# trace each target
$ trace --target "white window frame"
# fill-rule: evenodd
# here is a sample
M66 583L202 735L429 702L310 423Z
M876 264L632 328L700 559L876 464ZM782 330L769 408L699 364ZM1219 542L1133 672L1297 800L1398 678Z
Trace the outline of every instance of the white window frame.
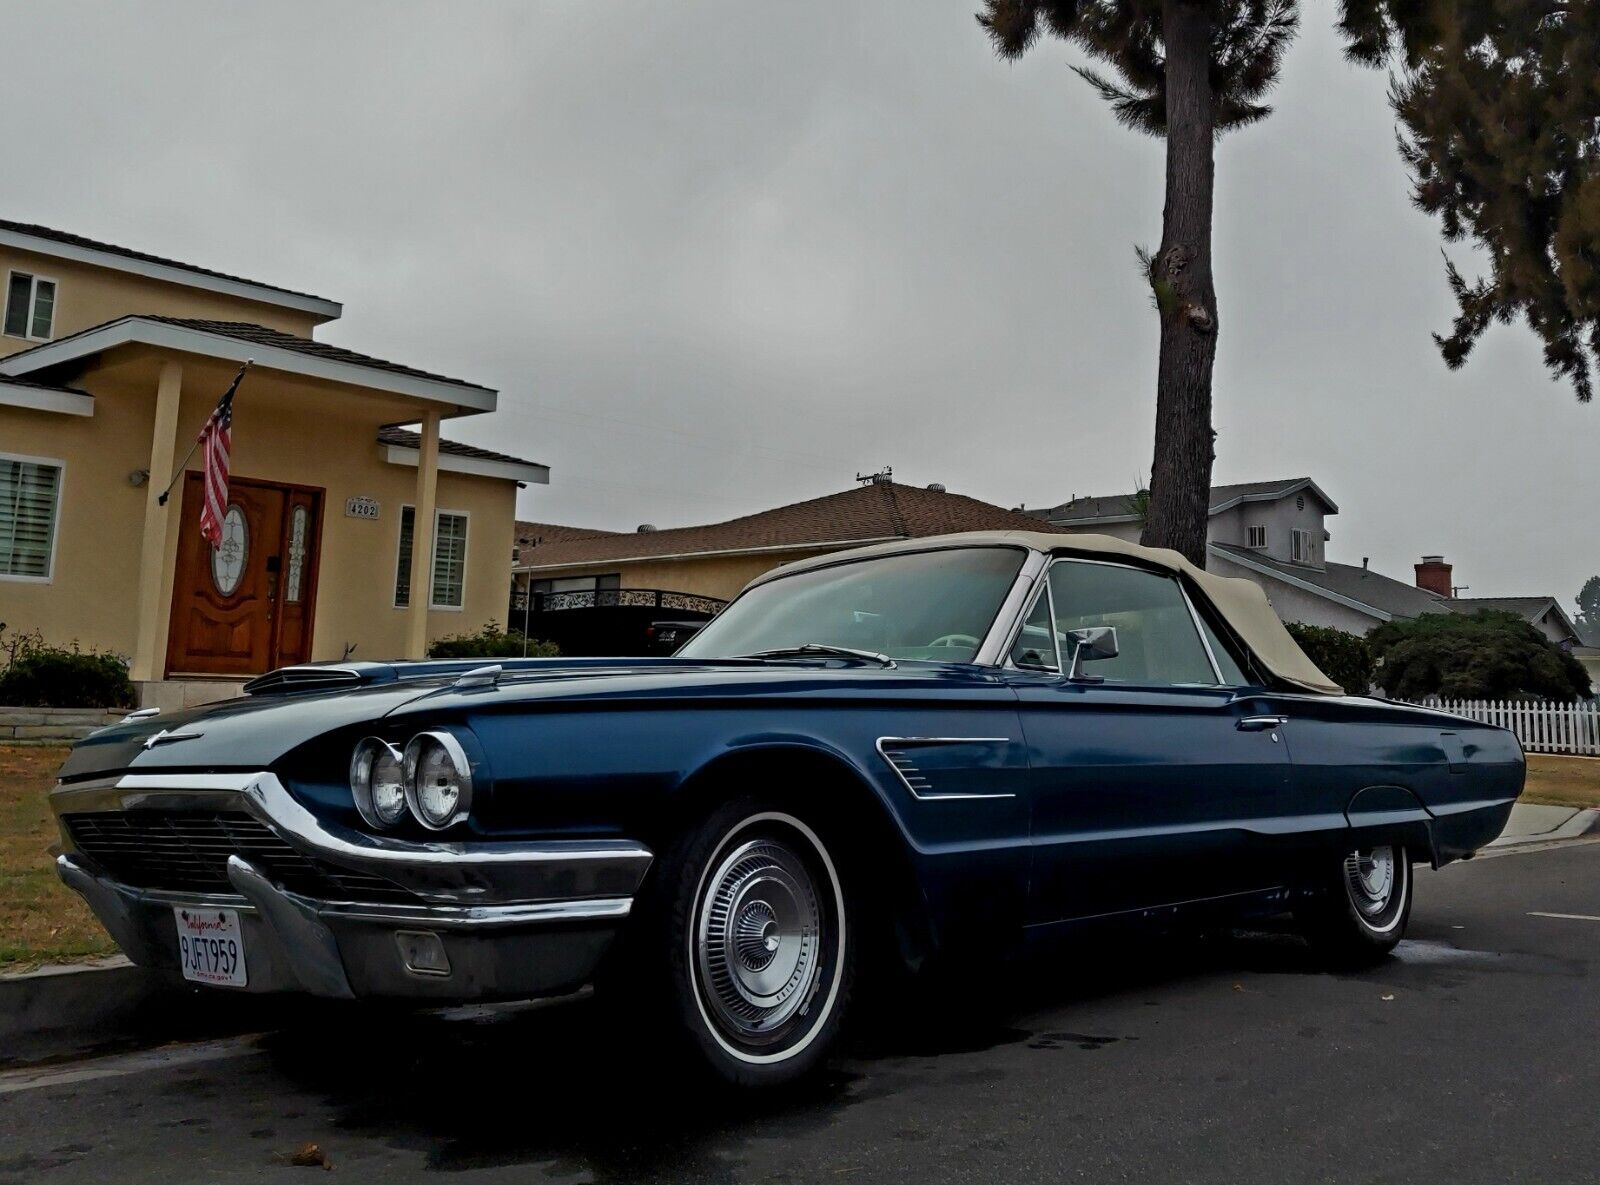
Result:
M30 288L23 335L3 334L9 337L38 342L54 341L54 327L59 307L60 283L53 277L14 268L8 270L5 289L6 307L0 309L0 330L9 309L9 302L13 276L22 275L30 277ZM34 313L37 301L38 286L41 281L52 285L54 294L49 335L38 336L33 333Z
M1267 524L1248 524L1247 529L1247 541L1246 546L1252 549L1263 550L1267 548ZM1260 542L1256 541L1258 537Z
M63 459L0 452L0 460L52 467L58 471L55 504L52 510L50 549L46 574L42 576L20 575L0 572L0 581L20 583L45 584L53 583L58 554L61 531L61 514L66 484L66 463Z
M1290 556L1291 562L1302 564L1309 564L1313 562L1312 549L1313 531L1303 528L1291 528L1291 547Z
M450 612L464 612L466 600L470 537L470 515L467 511L438 508L435 513L433 540L433 552L429 567L429 609ZM433 602L435 569L438 561L439 519L446 515L462 518L465 523L462 540L461 579L461 604L455 605Z
M434 552L429 561L426 577L429 594L428 609L447 612L463 612L465 608L471 531L470 522L471 516L469 511L436 507L433 538ZM437 562L438 528L440 517L446 515L463 518L467 524L463 551L461 591L462 605L452 605L434 602L432 598L434 569ZM391 594L393 608L406 611L411 607L409 601L403 604L398 601L400 543L403 537L404 515L407 510L412 511L415 524L415 506L409 503L403 503L398 514L395 541L396 566ZM415 546L415 525L413 529L413 557ZM408 590L413 596L415 590Z

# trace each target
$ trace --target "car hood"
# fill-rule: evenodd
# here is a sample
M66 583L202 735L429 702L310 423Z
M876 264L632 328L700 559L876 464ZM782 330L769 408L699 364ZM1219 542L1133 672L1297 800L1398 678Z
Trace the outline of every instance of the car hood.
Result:
M118 771L263 769L292 748L328 731L379 717L432 689L427 684L393 683L332 692L279 696L248 696L172 713L161 713L105 728L76 743L57 776L68 781Z
M622 659L603 662L553 660L508 666L497 683L457 684L455 671L414 678L404 666L362 668L364 677L379 680L340 690L251 695L189 710L128 721L97 732L75 745L58 776L69 781L122 771L209 770L254 770L268 768L290 751L324 734L390 716L455 715L628 700L657 703L780 695L827 699L927 692L993 681L982 669L960 664L908 662L891 669L851 662L778 662Z

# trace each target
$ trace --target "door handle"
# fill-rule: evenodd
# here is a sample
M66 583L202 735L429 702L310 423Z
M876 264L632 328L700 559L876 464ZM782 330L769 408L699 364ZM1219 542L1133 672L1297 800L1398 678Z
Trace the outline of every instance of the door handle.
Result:
M1287 717L1276 715L1257 715L1244 717L1238 720L1236 728L1241 731L1252 732L1273 730L1287 722Z

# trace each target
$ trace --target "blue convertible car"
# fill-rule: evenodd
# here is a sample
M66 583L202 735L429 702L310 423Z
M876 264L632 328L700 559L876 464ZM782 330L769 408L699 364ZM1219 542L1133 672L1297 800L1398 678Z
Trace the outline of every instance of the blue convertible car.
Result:
M1176 556L1102 537L1011 533L950 536L871 547L787 566L758 579L672 658L316 665L264 675L238 700L173 716L139 714L78 744L51 799L63 833L58 868L134 961L226 989L449 1001L562 993L591 982L645 1007L629 1009L725 1079L754 1086L791 1080L823 1059L841 1031L857 970L960 952L1005 953L1093 918L1289 912L1333 958L1374 958L1398 942L1410 910L1413 866L1465 858L1497 836L1523 786L1524 756L1512 733L1433 712L1342 694L1296 647L1256 585L1210 576Z

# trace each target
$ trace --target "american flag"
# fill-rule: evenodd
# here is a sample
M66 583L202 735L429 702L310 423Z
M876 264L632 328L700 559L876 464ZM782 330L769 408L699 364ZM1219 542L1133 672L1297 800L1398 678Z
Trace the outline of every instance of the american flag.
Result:
M246 368L241 368L202 429L197 444L203 455L203 499L200 522L200 534L214 549L220 547L222 540L222 523L227 510L231 445L232 403Z

